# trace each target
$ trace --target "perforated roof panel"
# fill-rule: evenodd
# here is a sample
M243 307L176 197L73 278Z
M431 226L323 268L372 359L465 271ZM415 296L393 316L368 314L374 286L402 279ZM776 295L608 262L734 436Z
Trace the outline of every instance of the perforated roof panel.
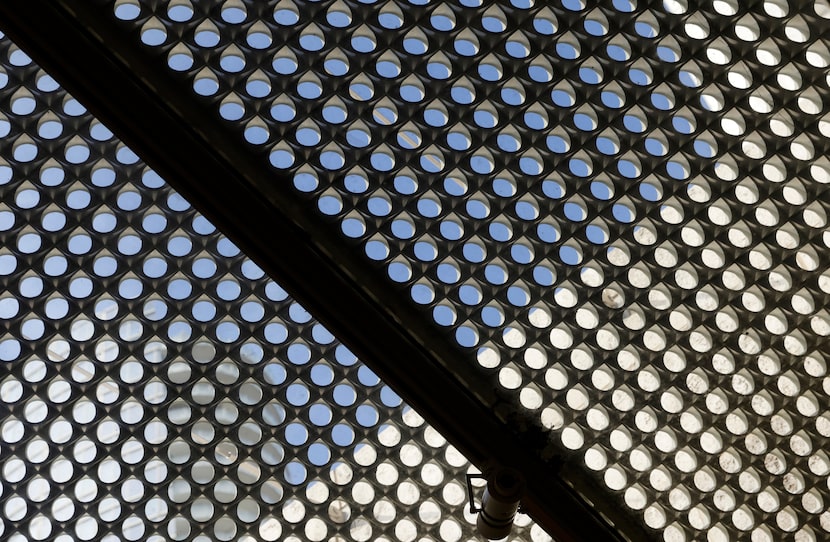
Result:
M352 1L209 2L119 0L99 3L131 52L158 67L144 82L164 85L173 110L188 99L216 120L203 139L219 154L262 172L252 194L282 202L323 238L316 247L341 246L348 257L334 258L389 318L405 323L452 377L468 384L483 413L497 404L499 421L515 426L516 442L546 465L565 464L560 477L625 536L674 540L822 540L830 529L826 505L830 459L823 449L830 432L826 377L828 316L827 229L829 51L824 35L830 8L825 1L604 2ZM635 516L646 531L630 532L621 517ZM240 145L239 153L216 143L228 139Z
M0 41L4 159L0 170L3 198L0 208L0 322L0 409L0 537L11 542L30 540L238 540L243 541L472 539L474 518L467 510L464 474L471 468L466 459L319 323L111 133L6 38ZM515 540L551 540L526 517L519 515Z

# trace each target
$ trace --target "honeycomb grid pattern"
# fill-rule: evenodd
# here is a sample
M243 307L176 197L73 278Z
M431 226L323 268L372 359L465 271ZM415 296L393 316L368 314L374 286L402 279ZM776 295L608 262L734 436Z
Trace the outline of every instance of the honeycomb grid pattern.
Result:
M463 456L218 231L5 37L1 39L0 55L0 293L0 538L13 542L48 540L316 541L421 540L474 540L474 517L467 512L464 475L472 468ZM525 516L519 516L511 540L547 542L551 539Z
M406 1L155 2L150 0L118 0L108 4L114 16L198 98L206 102L259 153L265 152L274 170L289 176L308 204L340 231L462 348L504 390L514 390L525 411L667 540L824 539L830 527L825 501L830 464L823 445L830 434L825 357L830 320L824 304L830 289L827 261L828 108L830 51L824 37L830 6L825 2L752 1L562 2Z

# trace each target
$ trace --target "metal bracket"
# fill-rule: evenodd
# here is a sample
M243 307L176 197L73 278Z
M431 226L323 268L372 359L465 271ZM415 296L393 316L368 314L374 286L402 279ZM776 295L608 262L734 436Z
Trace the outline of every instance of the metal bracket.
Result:
M467 491L468 495L470 512L473 514L479 513L482 509L481 507L476 508L473 489L472 482L473 479L482 479L486 480L486 477L482 474L471 474L467 473L466 476Z

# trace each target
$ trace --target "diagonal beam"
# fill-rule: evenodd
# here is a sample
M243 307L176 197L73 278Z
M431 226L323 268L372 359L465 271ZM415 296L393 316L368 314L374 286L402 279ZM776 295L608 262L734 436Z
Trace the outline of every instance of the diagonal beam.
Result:
M466 360L463 352L436 331L433 325L358 252L345 244L336 231L314 216L290 188L290 180L276 178L275 172L236 135L222 125L217 115L166 74L163 60L146 54L135 37L115 25L109 3L86 0L7 0L0 3L0 28L197 208L307 308L478 467L492 460L522 470L528 482L523 508L559 542L630 540L648 540L654 537L584 472L586 468L552 456L547 434L519 427L516 401L501 394Z

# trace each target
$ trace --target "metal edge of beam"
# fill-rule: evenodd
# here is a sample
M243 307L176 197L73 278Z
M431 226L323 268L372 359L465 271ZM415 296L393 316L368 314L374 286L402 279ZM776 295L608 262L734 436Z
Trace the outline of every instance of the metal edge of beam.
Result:
M458 349L395 291L391 284L318 217L309 216L287 179L281 178L239 136L221 124L215 113L166 74L164 64L144 51L136 36L122 30L100 3L86 0L7 0L0 3L0 28L199 210L310 311L478 467L492 460L521 469L529 481L522 507L559 542L605 540L651 540L655 536L611 498L610 492L582 474L560 476L558 470L586 468L562 466L560 462L543 459L537 435L534 443L511 427L512 421L497 413L515 408L515 401L499 393L461 355Z

